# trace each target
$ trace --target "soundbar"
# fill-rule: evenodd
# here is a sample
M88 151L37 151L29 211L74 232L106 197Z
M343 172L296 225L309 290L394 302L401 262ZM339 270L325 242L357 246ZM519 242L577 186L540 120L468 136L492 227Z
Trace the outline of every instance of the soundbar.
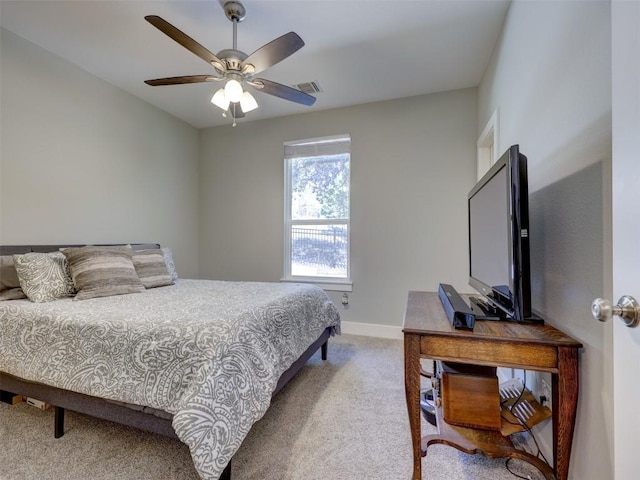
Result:
M451 285L445 284L440 284L438 292L440 300L451 324L457 329L473 330L475 322L475 316L473 312L456 290Z

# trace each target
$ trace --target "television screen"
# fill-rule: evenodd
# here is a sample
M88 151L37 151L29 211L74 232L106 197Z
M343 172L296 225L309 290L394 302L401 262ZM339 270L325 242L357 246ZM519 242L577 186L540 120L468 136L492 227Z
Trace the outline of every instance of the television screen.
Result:
M519 152L519 145L514 145L508 149L473 188L468 194L469 236L469 284L483 296L483 300L472 299L472 306L481 309L477 318L492 318L539 323L543 321L531 313L530 303L531 299L530 284L528 188L527 173L527 158Z
M505 286L508 290L509 280L509 220L507 179L506 164L490 179L488 183L469 200L469 229L474 233L470 237L470 249L471 253L470 274L492 287Z

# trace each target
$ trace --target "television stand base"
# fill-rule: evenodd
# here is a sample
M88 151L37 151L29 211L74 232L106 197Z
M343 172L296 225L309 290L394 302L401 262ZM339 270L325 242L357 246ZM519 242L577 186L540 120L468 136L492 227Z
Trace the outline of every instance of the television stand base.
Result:
M475 320L499 321L513 322L531 324L544 324L544 320L536 315L532 314L522 320L515 320L505 315L502 311L485 300L481 297L477 296L469 296L468 298L471 310L475 316Z
M492 305L488 302L477 296L469 296L469 301L471 309L474 313L477 320L492 320L496 321L501 320L505 320L507 319L503 312L496 307Z

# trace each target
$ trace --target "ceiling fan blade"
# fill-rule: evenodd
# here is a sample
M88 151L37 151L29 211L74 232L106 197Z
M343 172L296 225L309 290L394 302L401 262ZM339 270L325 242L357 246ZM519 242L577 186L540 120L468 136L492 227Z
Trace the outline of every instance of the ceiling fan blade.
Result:
M253 79L252 82L258 85L262 85L262 88L258 87L255 87L258 91L272 95L301 104L309 106L314 105L316 98L301 91L291 87L265 79Z
M230 111L234 119L243 118L245 117L245 115L241 108L240 103L230 103L229 108Z
M153 86L171 85L182 84L200 83L214 80L217 78L210 75L194 75L192 76L185 76L171 77L148 80L145 81L146 84Z
M218 64L224 68L224 63L214 54L187 35L160 17L155 15L144 16L147 21L171 38L178 43L208 63L213 65Z
M246 58L241 64L241 68L249 64L253 65L254 69L251 73L256 74L274 65L283 60L298 50L305 45L304 41L294 32L290 32L280 37L279 37L258 49Z

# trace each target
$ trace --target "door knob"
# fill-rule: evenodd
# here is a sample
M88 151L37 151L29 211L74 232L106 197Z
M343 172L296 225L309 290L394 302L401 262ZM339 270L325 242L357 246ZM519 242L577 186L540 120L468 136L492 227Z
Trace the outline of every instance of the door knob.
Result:
M600 298L595 299L592 304L591 309L593 317L597 320L604 322L611 318L615 315L620 317L628 327L636 327L640 322L640 305L633 297L625 295L620 298L617 305L612 305L611 301Z

